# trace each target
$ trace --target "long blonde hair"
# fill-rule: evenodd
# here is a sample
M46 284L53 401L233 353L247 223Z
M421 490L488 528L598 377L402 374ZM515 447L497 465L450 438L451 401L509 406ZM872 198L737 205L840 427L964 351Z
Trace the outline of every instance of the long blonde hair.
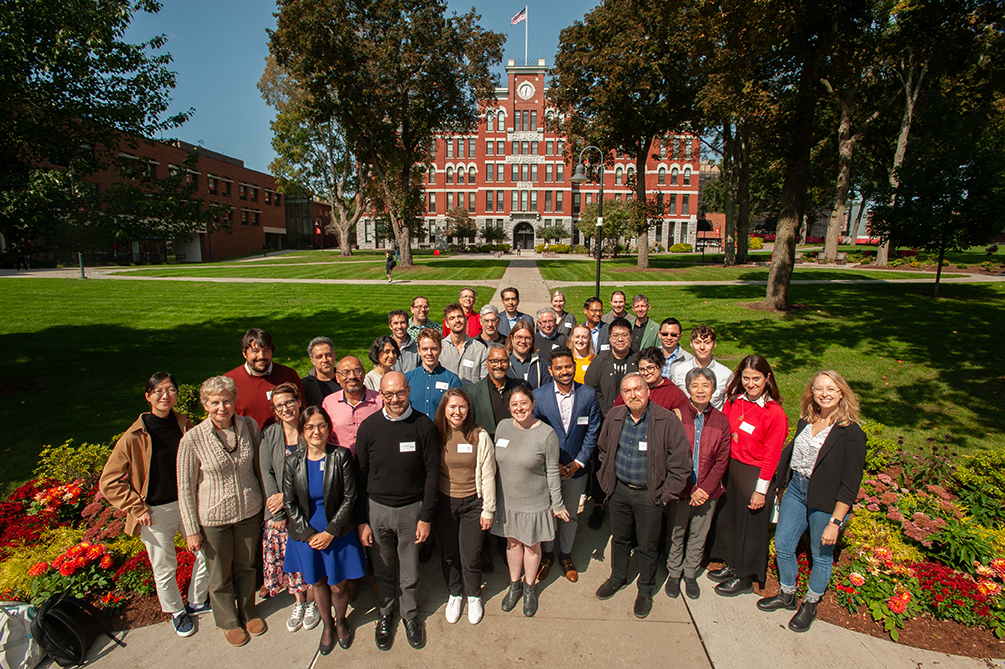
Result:
M814 399L812 389L819 377L828 376L842 392L842 396L837 408L831 416L831 423L843 426L859 422L860 408L857 398L847 381L838 372L831 370L823 370L816 373L807 384L801 399L801 418L810 423L814 423L820 420L820 407Z
M584 324L576 324L570 333L568 344L574 355L579 355L572 340L572 335L580 328L585 329L587 333L587 347L588 353L587 357L592 359L594 357L595 353L593 349L592 338L592 333L589 327Z

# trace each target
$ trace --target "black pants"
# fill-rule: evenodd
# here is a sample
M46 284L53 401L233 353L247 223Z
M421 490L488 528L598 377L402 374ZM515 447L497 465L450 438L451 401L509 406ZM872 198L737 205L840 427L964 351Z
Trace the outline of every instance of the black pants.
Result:
M434 520L435 533L443 554L442 567L449 594L456 597L465 594L470 597L480 596L482 580L481 567L481 559L484 533L480 525L480 518L482 510L482 500L475 495L463 498L452 498L441 493L438 498Z
M612 567L612 578L617 582L624 583L627 579L628 568L632 549L632 539L633 527L636 531L638 546L636 552L639 562L639 574L637 586L639 591L651 594L654 589L658 558L661 524L665 506L653 501L648 489L633 489L619 481L608 501L612 535L611 563Z

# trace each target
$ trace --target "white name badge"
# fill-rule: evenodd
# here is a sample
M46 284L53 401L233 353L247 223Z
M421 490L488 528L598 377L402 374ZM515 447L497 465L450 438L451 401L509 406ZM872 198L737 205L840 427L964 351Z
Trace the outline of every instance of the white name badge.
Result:
M473 453L473 445L465 443L462 443L457 445L457 451L459 454L464 453L468 454Z
M270 390L267 390L266 393L267 400L271 401L272 392L271 388Z
M499 439L496 443L496 447L502 448L506 448L509 444L509 440L507 439Z
M404 453L407 452L416 452L416 442L400 442L400 452Z
M567 321L568 322L563 323L563 328L567 329L571 329L572 327L572 323Z
M608 344L603 344L599 347L601 351L605 351L610 350L610 345Z
M639 451L647 451L647 441L640 441L639 444Z
M585 365L581 365L581 370L584 371L584 372L588 370L589 366L589 364L583 364Z
M464 367L473 368L474 366L474 361L472 360L463 360L462 362L462 366Z
M587 416L581 416L577 418L577 425L588 425L589 423L589 417Z
M743 421L739 427L739 429L749 434L752 434L755 428L752 424L750 424L745 421Z
M446 390L449 388L449 384L446 382L444 382L440 381L442 382L436 382L434 387L438 390Z

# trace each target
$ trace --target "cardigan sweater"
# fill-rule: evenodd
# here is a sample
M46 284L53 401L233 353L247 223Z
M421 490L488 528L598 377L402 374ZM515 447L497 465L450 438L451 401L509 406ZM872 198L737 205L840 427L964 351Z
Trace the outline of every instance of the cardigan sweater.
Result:
M843 502L851 506L856 502L864 470L867 440L864 432L856 422L845 426L834 424L819 451L809 483L808 508L832 513L837 502ZM771 486L777 489L787 484L791 476L790 464L795 441L794 437L781 455ZM801 418L793 435L797 435L809 424Z
M254 418L234 415L233 424L237 439L237 447L233 453L228 453L213 429L213 422L208 418L185 434L179 446L178 463L179 508L186 536L199 534L202 526L221 526L239 522L255 515L263 508L263 500L259 456L259 433Z
M99 480L99 490L113 507L126 513L125 532L130 535L135 536L139 534L139 527L136 520L138 516L150 510L145 500L149 483L149 469L152 450L151 438L143 422L142 414L120 438L116 443L104 467ZM195 426L187 416L173 411L183 434Z

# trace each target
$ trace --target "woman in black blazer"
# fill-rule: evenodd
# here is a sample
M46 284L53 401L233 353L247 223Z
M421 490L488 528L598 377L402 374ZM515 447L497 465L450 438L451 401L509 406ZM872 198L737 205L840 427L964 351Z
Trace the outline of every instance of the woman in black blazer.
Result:
M289 520L289 534L283 571L302 573L305 582L314 584L313 591L324 626L319 648L322 655L330 653L336 641L344 649L352 644L352 631L347 622L348 594L345 581L365 576L364 558L356 536L353 510L357 495L355 468L349 449L327 443L332 427L331 420L322 407L310 406L301 413L299 424L300 433L307 446L286 458L283 479L284 509ZM336 618L331 616L334 602Z
M757 601L758 609L769 611L781 609L796 610L796 586L798 567L795 551L798 541L809 527L812 565L807 594L788 626L795 632L807 632L815 618L817 606L829 582L833 566L833 551L840 529L857 497L862 478L866 452L866 436L858 424L859 405L852 390L842 375L826 369L814 375L802 396L800 420L794 438L781 455L771 486L779 488L787 485L781 504L775 536L775 542L780 588L779 594Z

